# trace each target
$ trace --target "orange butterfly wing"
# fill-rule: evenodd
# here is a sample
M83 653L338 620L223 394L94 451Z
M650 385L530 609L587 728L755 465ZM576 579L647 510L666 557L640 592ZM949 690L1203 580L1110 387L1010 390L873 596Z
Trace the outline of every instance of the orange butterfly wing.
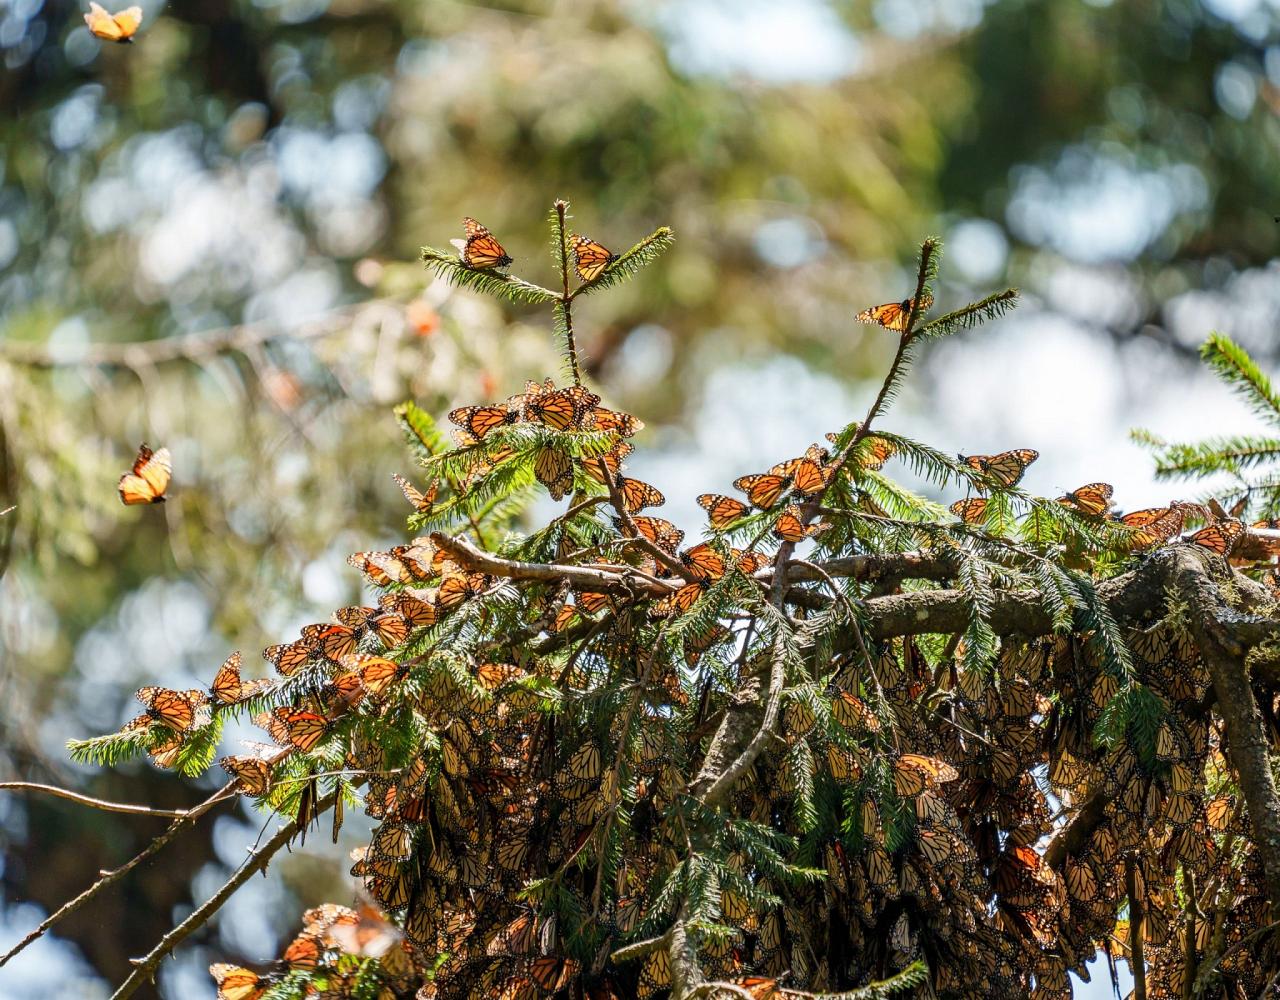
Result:
M957 501L949 506L948 510L969 524L981 524L984 518L987 501L981 498L970 498Z
M141 7L134 6L112 15L97 3L90 2L90 12L83 15L90 32L101 39L122 43L130 42L141 23L143 15Z
M570 237L570 248L574 254L576 274L581 282L589 283L597 279L617 257L601 244L583 235L575 234Z
M1113 488L1110 484L1098 482L1088 484L1057 498L1058 503L1090 516L1096 516L1104 513L1110 508Z
M761 509L769 509L776 504L789 483L789 476L770 472L741 477L733 482L734 488L747 494L748 498L753 505Z
M628 513L635 513L648 507L655 507L665 504L665 497L656 487L641 481L624 477L618 480L618 484L624 507Z
M513 260L487 228L471 217L466 217L463 221L466 238L461 247L461 259L465 266L475 269L485 269L508 266Z
M717 494L704 494L697 497L697 503L707 511L711 527L718 531L726 528L750 512L750 507L734 498Z
M159 503L166 499L164 495L171 478L171 455L166 447L153 452L144 442L139 448L130 472L121 476L118 485L118 491L124 505Z

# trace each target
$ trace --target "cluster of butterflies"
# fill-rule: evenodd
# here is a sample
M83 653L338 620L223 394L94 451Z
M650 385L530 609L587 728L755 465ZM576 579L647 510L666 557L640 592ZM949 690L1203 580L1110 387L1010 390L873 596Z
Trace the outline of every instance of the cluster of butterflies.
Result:
M1136 550L1167 542L1181 535L1186 519L1208 521L1204 527L1188 536L1187 541L1227 556L1247 529L1238 516L1244 510L1245 498L1230 512L1199 504L1176 501L1164 507L1146 508L1122 514L1112 512L1113 486L1104 482L1092 482L1059 496L1057 502L1079 515L1106 521L1130 531L1129 547ZM1018 484L1028 468L1039 456L1033 449L1015 449L993 455L960 456L960 460L972 470L980 489L1010 489ZM961 499L951 504L949 510L967 524L979 525L984 522L989 500L980 496ZM1253 525L1258 528L1270 527L1272 522L1264 520Z
M534 457L534 473L555 500L563 499L574 487L575 465L598 484L617 489L629 513L665 503L665 497L655 486L620 475L624 460L633 448L627 440L645 426L636 416L600 406L600 397L579 384L558 389L550 378L541 383L528 381L524 392L495 404L461 407L449 412L448 419L460 429L454 434L460 447L477 447L496 429L521 423L535 423L560 431L599 431L615 433L619 441L607 452L597 457L576 459L552 446L540 447ZM486 448L483 459L472 466L471 478L481 476L516 453L511 447Z
M451 241L459 251L460 259L464 266L476 270L486 270L508 267L514 260L486 227L473 218L467 217L463 219L465 237ZM598 242L584 235L570 234L568 248L573 257L574 269L580 283L589 284L599 278L618 257Z
M218 1000L258 1000L295 970L304 970L321 989L320 997L336 999L359 996L371 1000L392 1000L405 994L417 977L403 941L403 934L378 908L363 902L358 909L327 903L307 910L303 915L303 929L280 954L276 971L262 975L246 968L225 963L213 963L208 969L216 984ZM376 975L372 978L364 974L372 961L376 962Z

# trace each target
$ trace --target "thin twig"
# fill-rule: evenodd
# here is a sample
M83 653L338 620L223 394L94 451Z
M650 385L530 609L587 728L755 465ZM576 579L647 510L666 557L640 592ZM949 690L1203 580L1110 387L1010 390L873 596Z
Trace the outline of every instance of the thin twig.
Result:
M153 816L167 818L181 818L188 815L189 810L168 810L139 805L114 802L95 798L55 786L37 783L23 782L0 782L0 790L25 790L39 792L105 811L126 814Z
M582 381L572 320L572 297L569 287L569 265L567 239L565 226L568 203L561 198L555 202L557 225L557 237L562 275L562 294L560 298L560 306L563 312L568 353L575 385L580 385Z
M211 796L175 820L166 831L154 839L145 849L124 865L119 868L101 873L100 878L82 893L65 904L43 921L40 925L0 958L1 967L61 920L79 910L104 889L117 881L144 861L155 855L174 839L185 825L193 822L220 802L232 798L238 781L232 781L225 785Z
M272 857L288 844L299 831L299 823L294 819L285 824L265 845L255 851L210 898L164 936L156 946L142 959L131 960L135 968L112 996L111 1000L123 1000L132 995L146 982L152 979L161 960L192 933L209 921L234 892L255 874L265 869ZM328 810L334 803L337 793L333 793L318 802L309 820Z

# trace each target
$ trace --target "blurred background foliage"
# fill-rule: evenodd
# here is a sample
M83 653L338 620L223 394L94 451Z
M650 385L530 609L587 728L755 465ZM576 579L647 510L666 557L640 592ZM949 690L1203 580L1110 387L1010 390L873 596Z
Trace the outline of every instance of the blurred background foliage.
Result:
M0 0L0 507L18 506L0 520L0 751L4 775L69 784L98 795L168 805L192 803L201 790L144 766L116 775L68 765L63 741L119 726L140 683L204 684L232 647L252 652L361 597L346 554L402 538L405 506L388 473L411 472L390 407L409 397L431 410L506 394L559 366L547 328L429 279L416 260L419 244L443 245L473 213L498 235L531 281L552 281L542 222L552 197L571 198L577 227L619 250L663 223L676 229L676 248L641 280L586 304L577 318L589 372L611 402L643 416L656 466L679 477L682 448L697 469L775 461L773 421L803 441L849 417L841 404L881 369L889 344L880 330L850 327L853 310L907 294L912 249L930 232L950 243L944 300L1017 283L1027 300L1015 321L1062 392L1088 406L1106 377L1116 399L1161 397L1186 410L1195 345L1215 326L1270 363L1280 354L1275 213L1280 207L1280 5L1276 0L520 0L490 5L424 0L150 0L137 45L96 42L69 0ZM55 977L69 995L96 996L232 863L262 821L226 816L0 973L3 996L36 995ZM5 794L0 800L5 898L0 941L12 941L106 866L133 853L158 825ZM200 967L212 957L264 959L292 929L296 904L351 895L340 865L296 854L160 979L168 997L211 994ZM989 353L962 370L944 352L924 381L937 406L912 431L966 428L968 445L1016 428L1039 434L1047 417L1021 424L1001 404L1018 364ZM113 487L141 439L174 450L175 496L164 508L123 510ZM1059 409L1054 423L1123 435L1130 410L1110 404L1100 426ZM1096 360L1070 368L1084 344Z

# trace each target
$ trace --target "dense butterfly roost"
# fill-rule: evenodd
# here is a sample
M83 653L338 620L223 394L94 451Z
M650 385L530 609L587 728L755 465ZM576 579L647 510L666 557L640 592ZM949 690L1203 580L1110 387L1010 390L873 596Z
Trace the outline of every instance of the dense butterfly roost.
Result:
M413 509L409 544L351 557L379 597L264 653L280 677L244 682L234 655L206 692L142 691L146 712L120 734L77 745L80 755L108 760L145 747L158 764L195 772L209 765L226 714L256 710L273 744L221 761L243 793L308 825L325 802L360 806L380 824L351 870L378 908L314 910L276 967L263 973L214 965L222 1000L280 996L466 998L725 996L889 995L1063 998L1098 950L1145 964L1147 997L1258 997L1280 967L1256 939L1280 896L1280 872L1260 849L1275 799L1241 657L1256 646L1253 681L1272 720L1271 593L1226 560L1248 549L1250 567L1272 558L1272 543L1227 512L1188 504L1115 516L1109 486L1097 482L1052 501L1018 488L1035 451L955 458L874 425L895 394L917 345L1001 314L1015 296L1005 291L925 324L940 248L927 242L911 299L862 314L899 335L897 356L867 415L796 457L698 499L711 519L705 539L686 547L684 530L642 511L664 503L661 491L624 473L639 419L607 407L583 384L534 383L502 402L454 409L456 448L413 403L396 412L431 485L424 491L397 477ZM670 236L663 231L619 257L586 238L570 240L561 204L550 220L562 294L499 273L511 258L484 227L469 219L461 259L429 248L423 256L447 277L509 297L552 303L576 373L571 302L652 258ZM956 520L882 471L891 459L937 485L961 484ZM513 529L539 487L566 508L532 534ZM1182 542L1186 521L1206 526Z

